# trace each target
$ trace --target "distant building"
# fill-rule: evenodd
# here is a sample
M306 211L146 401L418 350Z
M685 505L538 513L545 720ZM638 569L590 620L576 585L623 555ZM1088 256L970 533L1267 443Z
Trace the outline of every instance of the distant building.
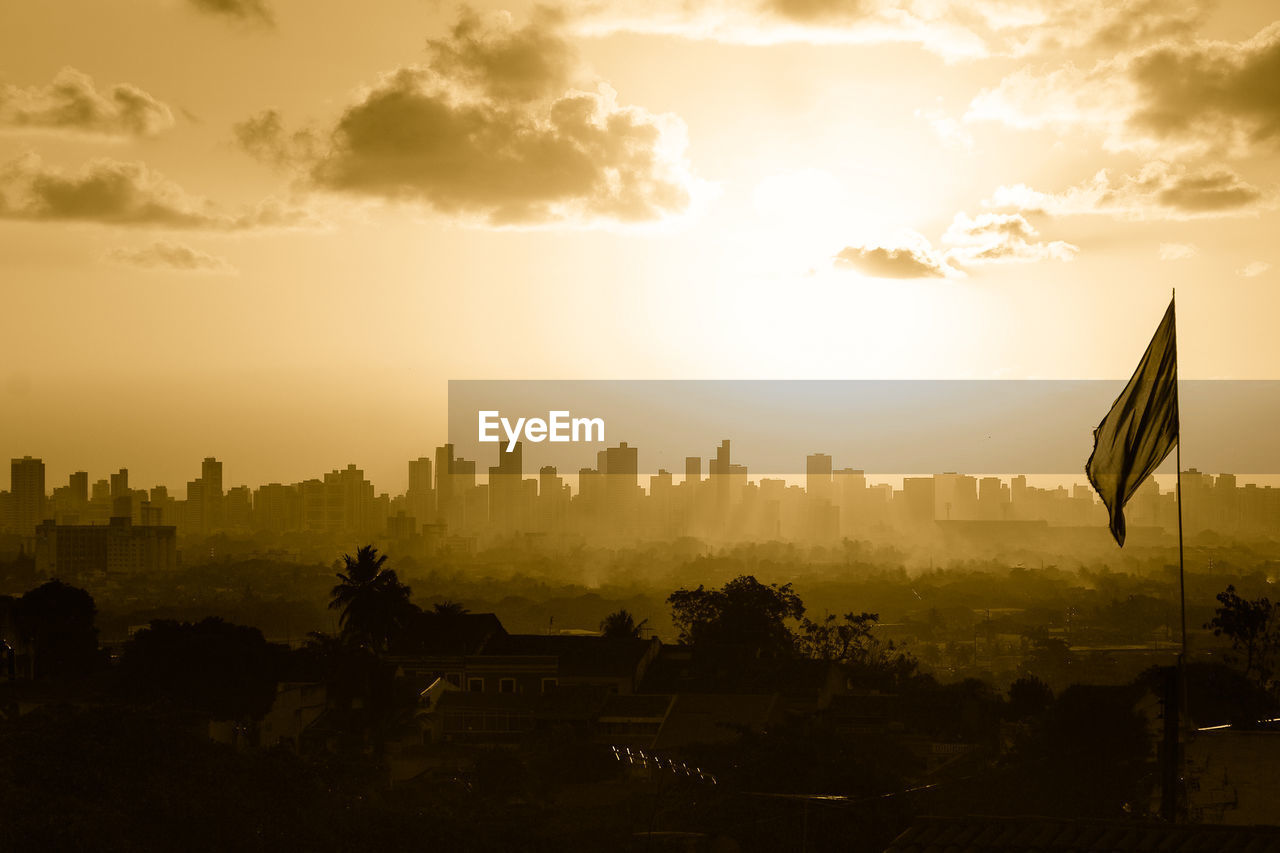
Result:
M45 466L41 459L28 456L11 459L11 528L22 536L30 536L44 516L45 504Z
M154 573L175 570L177 565L176 528L172 526L154 526L134 525L130 518L113 518L108 525L61 525L49 519L36 527L35 544L36 569L45 575L70 581L97 574L118 575Z

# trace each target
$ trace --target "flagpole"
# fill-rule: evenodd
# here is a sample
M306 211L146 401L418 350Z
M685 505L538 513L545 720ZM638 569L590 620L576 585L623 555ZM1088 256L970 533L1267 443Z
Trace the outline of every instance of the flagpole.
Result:
M1178 437L1175 454L1176 476L1176 496L1178 519L1179 587L1180 594L1181 648L1176 669L1180 730L1177 734L1177 741L1173 746L1175 753L1174 765L1177 776L1173 822L1185 815L1188 808L1185 775L1185 742L1191 732L1186 671L1188 644L1186 612L1184 546L1183 521L1183 503L1181 487L1181 415L1177 360L1176 309L1176 287L1170 296L1174 309L1174 373L1175 407L1178 413Z
M1176 287L1171 294L1175 312L1174 359L1174 375L1175 403L1178 413L1178 436L1175 459L1176 469L1176 497L1178 517L1179 579L1180 595L1181 627L1181 648L1180 661L1185 659L1187 652L1187 634L1183 532L1183 507L1181 487L1181 464L1180 460L1181 440L1181 416L1176 345Z

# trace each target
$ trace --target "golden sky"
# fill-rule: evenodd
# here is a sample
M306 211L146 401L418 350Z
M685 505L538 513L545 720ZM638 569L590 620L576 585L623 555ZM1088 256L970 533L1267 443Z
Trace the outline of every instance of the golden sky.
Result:
M164 482L179 493L207 454L225 459L227 484L292 481L356 461L386 491L404 488L404 462L443 442L448 378L1110 378L1128 375L1177 286L1183 377L1277 378L1280 253L1276 246L1280 135L1280 8L1273 3L1055 0L595 0L554 6L441 4L414 0L48 0L0 5L0 285L5 313L0 454L44 456L51 486L72 470L130 467L135 487Z

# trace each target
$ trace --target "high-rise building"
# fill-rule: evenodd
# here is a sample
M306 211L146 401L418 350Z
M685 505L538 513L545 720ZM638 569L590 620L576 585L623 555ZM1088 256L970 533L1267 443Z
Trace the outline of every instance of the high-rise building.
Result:
M41 458L25 457L11 459L11 477L12 525L15 531L24 536L33 535L38 524L43 520L45 509L45 467Z
M830 501L832 497L833 472L832 457L826 454L817 453L806 456L806 475L805 490L807 494L817 499Z
M72 500L77 502L82 505L88 503L89 497L89 485L87 472L82 471L78 471L71 474L69 478L70 495Z
M521 484L523 471L523 442L517 441L509 450L505 444L498 443L498 464L488 468L489 521L500 531L528 529L532 506L526 508Z
M453 484L454 464L454 446L450 442L437 448L435 452L436 504L436 523L448 523L455 506L455 500Z
M408 474L409 482L405 497L409 515L419 524L432 524L436 514L432 459L425 457L408 461Z
M121 468L118 472L110 475L110 493L113 501L129 496L129 478L127 468Z
M35 556L37 570L49 576L57 576L74 581L93 576L144 574L171 571L176 568L176 535L173 526L135 525L129 517L118 517L103 525L60 525L50 519L37 526Z

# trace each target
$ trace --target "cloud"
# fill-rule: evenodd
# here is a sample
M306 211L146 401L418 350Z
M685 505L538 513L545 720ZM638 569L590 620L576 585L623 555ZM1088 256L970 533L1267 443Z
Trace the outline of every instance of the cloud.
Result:
M1176 261L1189 259L1198 255L1199 250L1196 245L1189 243L1162 243L1159 247L1159 259L1162 261Z
M159 241L143 248L112 248L106 254L107 261L145 270L169 270L182 272L224 274L237 274L238 270L226 260L183 245L164 241Z
M678 36L741 44L814 43L870 44L897 43L916 44L951 61L995 55L1014 56L1083 46L1113 53L1117 47L1148 44L1157 39L1189 32L1201 23L1211 2L1178 0L1124 0L1106 4L1091 0L710 0L692 4L683 0L585 0L572 4L569 15L575 30L590 36L622 31Z
M1071 261L1079 251L1078 247L1063 241L1042 242L1037 231L1023 215L982 212L973 218L963 211L956 214L952 222L942 237L943 242L956 247L948 253L949 259L959 264L972 264L1018 262L1035 262L1047 260Z
M1049 128L1065 134L1090 125L1104 136L1104 146L1113 150L1244 154L1259 148L1271 150L1280 144L1280 44L1280 20L1243 42L1208 41L1164 42L1118 54L1087 69L1068 64L1047 73L1029 69L1018 70L975 96L965 117L969 120L992 120L1023 129Z
M1128 121L1133 128L1151 133L1156 137L1194 141L1210 144L1227 136L1239 147L1263 146L1274 147L1280 143L1280 20L1243 43L1214 41L1163 45L1135 56L1128 71L1138 90L1138 105Z
M916 232L907 232L885 245L868 244L845 247L834 258L835 266L857 272L867 277L889 279L945 278L957 275L958 271L948 265L946 259L932 248L926 238Z
M1132 174L1113 179L1107 170L1101 170L1089 181L1055 194L1041 192L1022 184L998 187L991 198L982 203L987 207L1058 215L1103 214L1134 220L1187 219L1252 214L1272 206L1269 196L1228 167L1218 165L1192 168L1180 163L1151 161Z
M7 84L0 87L0 129L50 131L109 137L144 137L153 136L174 126L174 117L169 107L137 87L122 83L99 91L90 76L69 66L59 72L48 85L24 87Z
M435 73L459 86L472 88L497 101L530 101L559 95L570 87L579 63L574 51L561 34L562 12L543 8L536 10L530 25L517 29L508 13L485 19L465 7L447 38L428 40L429 66Z
M1267 272L1271 269L1271 264L1264 261L1254 261L1237 270L1237 274L1243 277L1251 278L1260 276Z
M254 158L273 166L286 166L293 163L312 161L318 156L320 142L313 131L305 128L290 132L285 127L282 115L277 109L266 109L233 126L233 131L238 145Z
M182 229L245 230L261 228L315 226L315 221L303 210L272 198L236 215L223 212L206 199L192 195L142 163L101 158L89 162L78 171L68 172L45 164L37 155L29 154L0 166L0 219L97 223L106 225Z
M1078 247L1063 241L1041 241L1036 230L1023 215L984 212L972 217L963 211L957 213L939 241L951 248L944 249L933 247L927 238L915 231L904 232L891 239L873 241L846 247L834 257L836 267L854 270L870 277L903 279L914 278L962 278L966 276L966 268L994 263L1031 263L1045 261L1071 261L1079 251Z
M685 127L678 118L618 104L615 91L597 80L592 90L572 87L578 57L559 33L559 17L542 11L523 27L516 27L506 15L481 20L466 12L447 38L429 42L430 63L390 72L349 105L329 131L287 133L275 115L263 113L236 127L241 146L267 160L292 161L312 187L351 195L422 203L444 213L496 225L655 221L685 212L691 205L696 184L685 161Z
M189 0L192 6L205 13L246 23L270 26L274 25L274 16L264 0Z

